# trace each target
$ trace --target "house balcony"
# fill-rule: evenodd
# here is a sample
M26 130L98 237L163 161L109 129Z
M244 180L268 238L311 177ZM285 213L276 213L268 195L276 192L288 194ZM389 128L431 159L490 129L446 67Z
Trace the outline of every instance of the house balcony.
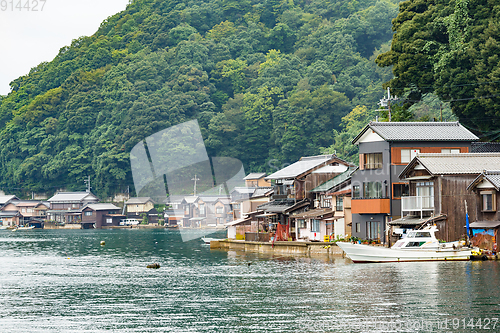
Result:
M404 216L406 211L407 215L412 213L420 213L421 219L423 216L423 212L427 211L434 212L434 196L409 196L407 197L401 197L401 209L402 211L401 216Z
M390 198L380 198L375 199L351 199L351 212L354 214L390 214Z

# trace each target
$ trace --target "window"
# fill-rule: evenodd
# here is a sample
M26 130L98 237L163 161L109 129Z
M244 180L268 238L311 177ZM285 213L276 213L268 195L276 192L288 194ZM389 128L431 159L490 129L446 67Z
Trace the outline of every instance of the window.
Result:
M380 240L381 238L381 226L380 222L367 222L367 228L368 236L367 234L368 239L375 240Z
M382 168L382 153L371 153L367 154L364 154L364 169L378 169Z
M398 199L405 196L409 196L409 184L393 184L393 197L394 199Z
M240 204L233 204L233 210L239 210L240 208Z
M91 211L85 211L85 214L83 215L88 216L92 216L93 214L93 212Z
M205 204L200 204L199 207L199 214L201 215L205 215Z
M401 149L401 163L409 163L419 152L420 154L420 149Z
M366 198L382 198L382 186L380 182L364 182L363 185L363 197Z
M113 218L106 218L106 223L111 224L113 222L112 219Z
M322 195L321 198L321 208L330 208L331 206L331 196L326 196Z
M342 211L343 209L343 197L341 196L337 196L336 199L336 211Z
M460 153L460 149L451 149L445 148L447 149L441 149L441 153L447 153L456 154Z
M417 182L416 185L416 191L417 197L421 197L422 208L426 208L429 209L434 207L434 186L433 182Z
M360 233L361 232L360 229L360 223L356 223L356 229L355 227L356 233Z
M224 212L224 207L220 206L219 205L216 209L216 213L219 214L223 214Z
M317 220L315 219L311 221L311 231L314 232L320 232L320 220Z
M352 197L355 198L360 198L361 196L360 189L360 185L353 185L352 190Z
M482 198L482 211L485 212L492 212L496 211L496 193L493 191L481 191L480 194Z
M302 228L302 229L306 228L306 223L304 219L298 219L297 222L297 228Z

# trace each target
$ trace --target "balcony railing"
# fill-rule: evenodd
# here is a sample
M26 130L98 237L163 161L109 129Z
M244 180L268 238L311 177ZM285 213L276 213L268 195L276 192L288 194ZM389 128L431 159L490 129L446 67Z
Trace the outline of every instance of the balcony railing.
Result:
M404 216L404 212L419 212L422 219L424 211L434 211L434 196L410 196L408 197L401 197L401 208L402 212L401 216Z

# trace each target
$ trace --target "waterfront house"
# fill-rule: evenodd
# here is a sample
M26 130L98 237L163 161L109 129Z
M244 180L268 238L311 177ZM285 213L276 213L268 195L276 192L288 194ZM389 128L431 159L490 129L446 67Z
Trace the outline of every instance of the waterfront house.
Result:
M109 203L97 203L93 204L88 204L81 209L81 221L82 229L89 229L93 228L100 229L103 227L119 226L120 220L126 218L126 215L120 214L121 208Z
M409 194L408 180L399 180L399 175L410 161L419 153L469 153L472 142L478 140L476 136L457 122L370 122L351 142L359 147L359 168L352 176L352 199L351 203L352 219L352 235L359 238L387 242L388 230L387 226L390 221L401 218L401 198Z
M219 197L214 204L214 208L216 223L218 226L229 222L232 221L231 206L231 202L230 198L224 197Z
M19 212L22 216L19 221L19 225L34 225L37 227L43 227L43 222L46 218L46 213L50 206L48 202L44 202L32 200L13 200L1 208L2 212L3 211Z
M463 239L466 234L466 202L469 215L475 218L486 218L489 214L479 215L476 194L468 190L469 185L486 169L491 169L500 166L500 153L481 153L445 154L440 153L436 154L419 154L407 165L400 175L401 179L409 182L409 195L401 198L401 215L406 217L400 221L395 220L390 223L400 228L406 225L420 226L425 223L435 223L439 230L436 234L437 238L447 241L452 241Z
M20 200L14 195L0 195L0 208L1 208L6 205L12 201L16 200Z
M487 171L485 170L475 179L469 185L467 189L474 193L474 199L471 205L475 206L475 214L469 214L470 219L471 237L472 244L481 248L497 252L500 244L499 234L500 226L500 171Z
M350 208L351 184L351 176L358 168L352 165L343 173L311 190L311 192L314 196L313 199L314 209L308 211L302 214L295 214L290 216L295 218L297 227L295 231L297 239L318 240L326 240L333 236L333 238L345 238L350 236L351 215Z
M258 206L257 209L263 211L267 216L268 221L272 224L277 233L277 239L295 238L297 234L297 223L295 218L290 218L291 214L304 213L311 208L314 194L310 191L323 183L346 171L351 164L341 159L334 155L318 155L320 156L303 157L298 161L266 177L266 179L274 181L274 188L270 202ZM318 234L320 231L318 223L314 223L311 231Z
M155 202L149 197L133 197L126 201L125 204L127 212L127 219L136 219L142 221L145 214L148 223L158 223L158 213L154 206Z
M23 216L17 211L0 211L0 226L4 226L8 227L15 226L20 224L20 220Z
M255 187L253 188L262 187L267 187L271 186L271 182L267 179L265 178L267 174L265 173L251 173L242 179L245 180L245 186L248 187Z
M78 223L82 220L81 210L86 204L98 203L99 199L95 195L90 192L58 192L52 197L48 199L51 208L47 212L47 220L63 223Z

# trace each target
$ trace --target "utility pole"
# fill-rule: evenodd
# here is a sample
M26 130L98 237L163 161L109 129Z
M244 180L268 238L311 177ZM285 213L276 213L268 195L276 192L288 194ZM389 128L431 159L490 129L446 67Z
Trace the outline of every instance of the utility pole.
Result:
M397 97L395 96L391 96L390 92L390 88L388 86L387 91L387 98L382 98L378 104L382 107L387 107L388 113L388 119L390 123L392 119L391 110L391 100L397 100ZM382 111L380 109L376 111Z
M194 181L194 196L196 196L196 189L197 181L201 179L197 178L197 177L196 173L193 179L190 179Z
M87 176L87 179L84 180L84 184L85 183L87 188L86 191L86 192L90 193L91 189L91 185L90 176Z

